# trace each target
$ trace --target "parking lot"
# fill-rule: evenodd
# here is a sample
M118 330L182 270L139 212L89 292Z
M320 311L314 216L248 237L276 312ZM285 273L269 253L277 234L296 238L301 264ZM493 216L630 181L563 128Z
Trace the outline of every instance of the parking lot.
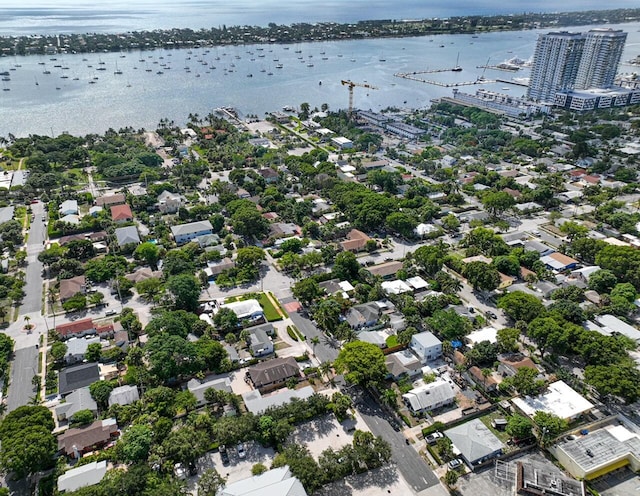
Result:
M395 464L390 464L384 467L354 476L350 476L330 484L325 485L314 494L317 496L388 496L389 494L406 496L414 493L399 473Z
M297 444L305 445L309 450L314 458L318 458L323 451L330 447L337 450L353 442L353 430L370 431L358 413L356 413L355 424L346 421L344 425L337 421L334 415L327 415L305 423L297 427L290 439ZM348 433L347 426L353 427Z
M640 477L627 468L622 468L600 478L591 485L598 491L601 496L638 496L640 493Z
M229 459L229 464L223 464L219 451L206 453L198 462L198 474L187 478L187 484L190 490L195 489L196 485L201 473L205 470L211 468L216 469L220 475L226 478L228 483L232 483L252 476L251 470L254 465L258 463L263 463L269 469L276 452L271 448L264 448L259 443L253 442L244 443L246 454L244 459L239 458L235 445L227 448Z

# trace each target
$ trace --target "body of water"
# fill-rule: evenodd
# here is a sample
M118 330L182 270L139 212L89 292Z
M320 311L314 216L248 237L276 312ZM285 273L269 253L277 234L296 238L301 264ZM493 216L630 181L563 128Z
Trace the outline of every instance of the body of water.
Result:
M354 91L355 107L377 111L390 106L417 108L429 106L432 98L452 95L452 89L395 77L396 73L451 68L458 62L463 70L459 72L444 72L417 76L446 83L476 81L481 75L490 80L529 76L527 68L514 73L477 68L488 63L494 65L514 57L531 59L539 31L485 33L479 36L455 35L391 39L377 39L279 45L251 45L189 50L185 49L96 54L68 54L52 56L0 57L0 72L7 72L0 96L0 135L57 134L66 131L74 134L101 133L108 129L129 126L152 129L165 117L179 124L186 122L189 113L207 114L219 106L233 106L242 113L262 116L267 112L308 101L312 108L327 103L331 109L347 108L349 91L340 81L350 80L375 86L375 90L356 87ZM623 61L640 55L640 23L612 26L629 32ZM502 82L490 84L463 86L459 90L473 93L480 87L516 95L523 95L526 88ZM635 68L623 65L620 72L630 72Z
M474 15L515 14L526 12L545 12L599 9L638 8L637 0L615 0L605 5L595 0L567 0L563 2L544 0L520 0L511 3L495 0L458 0L454 2L442 0L327 0L323 2L312 0L186 0L151 0L94 2L85 0L2 0L0 11L0 35L60 33L123 32L137 30L167 29L176 27L207 28L228 25L257 25L264 26L271 22L286 24L302 22L336 22L345 23L373 19L412 19Z

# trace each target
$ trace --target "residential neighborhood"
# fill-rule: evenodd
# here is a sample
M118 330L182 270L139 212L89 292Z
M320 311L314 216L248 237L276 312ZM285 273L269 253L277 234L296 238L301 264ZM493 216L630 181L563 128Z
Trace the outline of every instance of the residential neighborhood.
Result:
M14 138L0 149L3 167L30 171L24 187L0 190L4 218L0 228L4 273L1 279L3 409L0 462L10 494L126 495L128 488L142 483L148 494L246 495L357 495L414 494L422 496L498 494L635 495L640 467L640 196L636 147L640 134L640 110L638 106L519 119L441 100L427 110L346 113L308 107L244 121L225 108L204 116L192 115L186 128L165 122L155 131L113 130L103 135Z

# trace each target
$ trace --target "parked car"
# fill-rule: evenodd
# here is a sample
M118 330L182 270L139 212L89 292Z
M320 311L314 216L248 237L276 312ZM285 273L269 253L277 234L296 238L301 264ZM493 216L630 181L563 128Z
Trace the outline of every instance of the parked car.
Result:
M229 463L229 458L226 447L225 445L220 445L219 447L219 451L221 458L223 464L225 465Z
M108 316L113 316L117 314L117 311L113 310L109 310L105 312L105 316L110 317Z
M451 460L448 464L448 467L451 469L455 469L461 466L462 464L462 460L458 458L458 459Z
M240 459L244 459L246 457L246 453L244 445L241 441L237 446L237 452Z
M427 435L425 439L428 444L434 444L438 441L437 440L444 437L442 433L438 432L435 432L428 435Z
M487 317L494 319L496 319L498 318L496 314L495 313L491 311L487 311L486 313Z

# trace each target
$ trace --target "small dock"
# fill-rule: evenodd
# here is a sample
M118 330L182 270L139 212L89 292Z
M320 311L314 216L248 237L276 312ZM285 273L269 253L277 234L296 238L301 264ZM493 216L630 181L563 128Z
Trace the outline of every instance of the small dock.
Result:
M487 69L508 72L517 72L521 69L518 67L503 65L480 65L475 67L478 69Z

